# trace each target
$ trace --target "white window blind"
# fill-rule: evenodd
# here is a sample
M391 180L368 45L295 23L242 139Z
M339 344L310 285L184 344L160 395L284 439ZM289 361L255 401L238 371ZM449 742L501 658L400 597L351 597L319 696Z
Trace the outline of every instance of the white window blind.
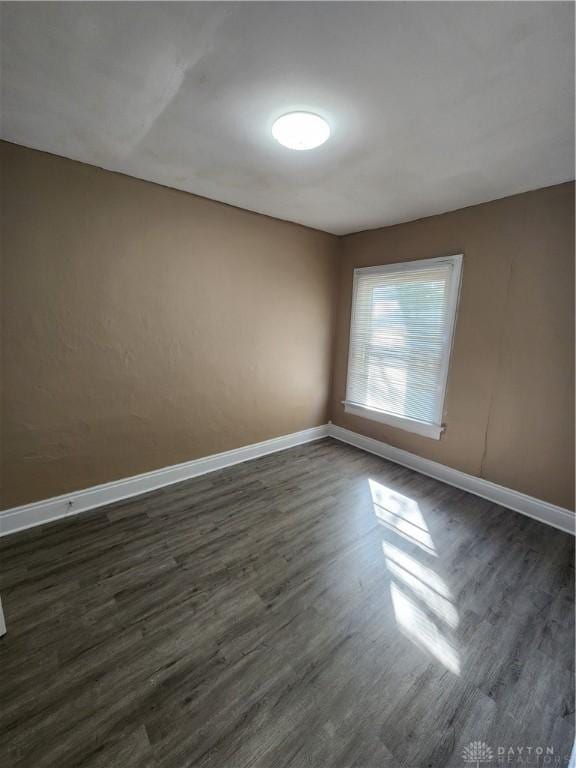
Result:
M459 289L462 256L447 257L355 270L346 399L345 410L431 437L440 438L444 398Z

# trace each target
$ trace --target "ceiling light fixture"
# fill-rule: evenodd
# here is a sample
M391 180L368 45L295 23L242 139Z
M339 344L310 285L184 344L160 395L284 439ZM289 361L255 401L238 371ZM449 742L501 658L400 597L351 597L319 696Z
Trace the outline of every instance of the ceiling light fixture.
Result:
M295 150L307 150L315 148L323 144L330 137L330 127L324 119L316 114L308 112L292 112L282 116L275 121L272 128L272 134L279 143L288 148Z

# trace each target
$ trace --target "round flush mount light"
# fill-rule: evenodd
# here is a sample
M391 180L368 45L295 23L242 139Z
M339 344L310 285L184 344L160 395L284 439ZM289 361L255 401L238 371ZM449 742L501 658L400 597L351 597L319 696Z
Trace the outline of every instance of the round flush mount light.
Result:
M275 121L272 128L272 134L278 142L289 149L298 150L307 150L315 148L323 144L330 137L330 127L324 119L316 114L308 112L292 112L282 116Z

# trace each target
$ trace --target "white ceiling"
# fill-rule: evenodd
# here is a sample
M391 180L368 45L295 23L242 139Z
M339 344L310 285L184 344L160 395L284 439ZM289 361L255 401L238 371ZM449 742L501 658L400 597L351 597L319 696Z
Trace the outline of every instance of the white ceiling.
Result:
M574 178L574 4L553 2L263 3L109 3L2 3L2 136L8 140L338 234L396 223L568 180ZM289 151L276 143L269 132L274 118L294 108L318 112L330 121L333 136L323 147L307 152Z

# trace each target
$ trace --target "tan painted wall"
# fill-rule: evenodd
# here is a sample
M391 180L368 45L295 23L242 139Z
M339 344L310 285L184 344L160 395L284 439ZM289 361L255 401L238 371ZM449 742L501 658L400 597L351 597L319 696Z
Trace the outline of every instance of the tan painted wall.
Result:
M7 144L2 145L3 214L4 431L2 507L9 507L248 444L327 422L336 269L334 237L82 164Z
M337 323L332 418L335 423L447 465L562 506L574 509L574 184L564 184L438 216L345 237L342 242L339 312ZM353 268L445 255L464 252L463 283L445 405L446 432L438 442L344 413L345 390Z
M573 509L574 339L574 186L567 184L405 224L337 239L318 232L35 151L0 143L2 163L3 348L2 507L9 507L180 462L324 423L329 416L338 424L451 466ZM447 431L438 442L343 413L352 273L354 267L429 257L464 251L463 287L446 402ZM334 365L332 403L328 402L332 352ZM335 302L335 281L340 270L339 299Z

